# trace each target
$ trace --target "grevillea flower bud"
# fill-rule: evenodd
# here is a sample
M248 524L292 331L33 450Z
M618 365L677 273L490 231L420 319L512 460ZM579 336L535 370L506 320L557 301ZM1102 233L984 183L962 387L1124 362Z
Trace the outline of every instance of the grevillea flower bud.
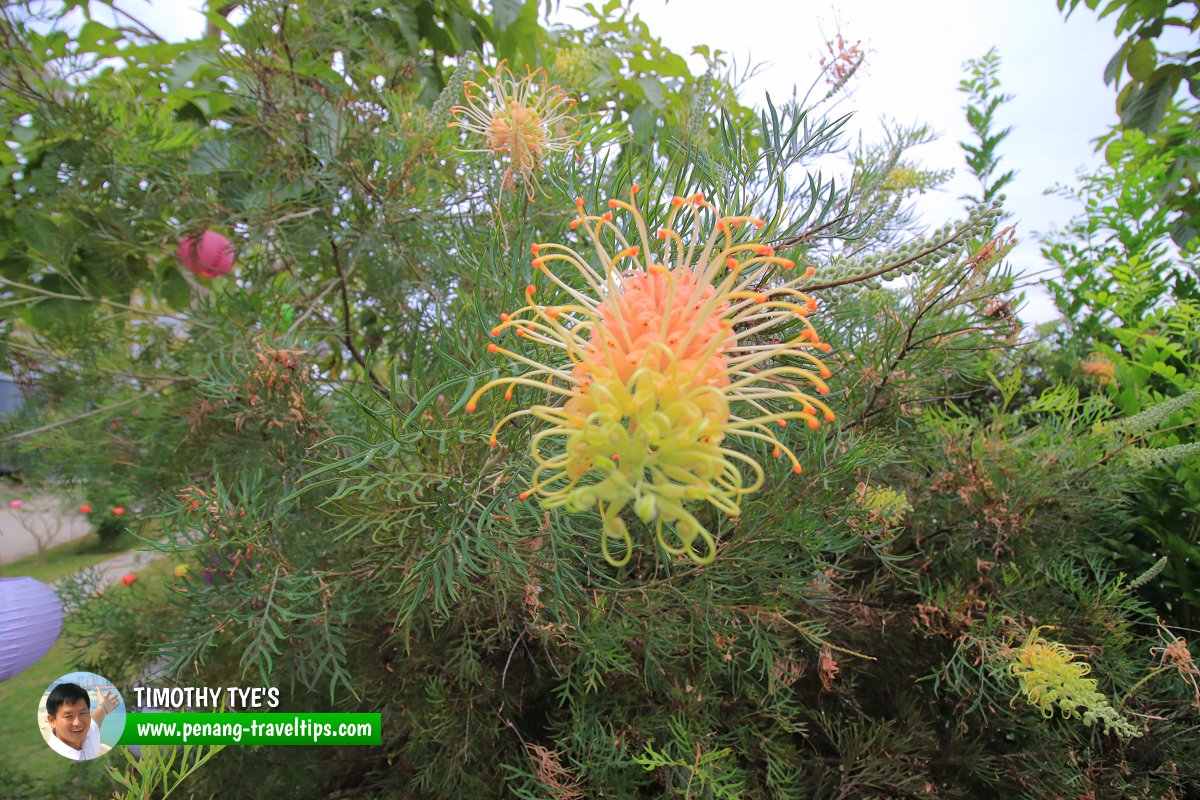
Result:
M734 518L740 514L742 498L764 485L764 470L755 458L733 445L738 441L763 442L776 458L787 457L796 473L802 472L796 455L778 436L793 420L815 428L835 415L817 395L827 394L829 371L813 351L828 351L807 319L818 303L795 287L813 273L786 276L796 265L753 237L764 221L750 217L715 216L701 195L673 198L665 227L652 235L636 205L637 185L627 201L610 200L604 215L587 214L581 199L571 228L586 230L602 268L598 270L568 246L552 243L532 245L533 265L557 291L543 303L535 286L526 288L527 304L490 331L495 338L512 332L561 356L548 364L493 342L488 349L530 369L518 376L501 377L480 388L467 402L469 412L488 389L504 385L509 400L518 386L546 391L560 402L517 410L501 419L490 439L509 421L527 414L549 424L532 436L531 455L535 463L531 485L521 498L537 495L545 508L597 509L603 521L602 551L617 566L629 560L633 544L623 513L628 506L638 518L655 526L658 543L669 553L707 564L716 554L715 538L688 506L701 500ZM629 215L632 230L629 237L614 223L614 213ZM577 272L580 280L569 282L554 270L563 265ZM618 557L610 549L614 539L625 547ZM705 218L715 219L712 230L703 232Z

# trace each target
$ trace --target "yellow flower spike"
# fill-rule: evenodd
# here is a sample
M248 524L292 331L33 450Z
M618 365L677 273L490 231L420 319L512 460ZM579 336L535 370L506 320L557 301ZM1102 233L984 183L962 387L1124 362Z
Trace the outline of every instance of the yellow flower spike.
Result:
M463 151L487 153L507 163L504 186L510 189L516 179L523 183L529 197L533 196L548 153L567 151L577 143L569 136L576 123L570 112L576 103L556 86L550 86L543 69L530 70L518 80L502 60L488 78L486 86L470 81L466 82L466 104L450 109L456 120L451 125L483 138L485 146Z
M1061 643L1047 641L1039 635L1039 631L1050 626L1038 626L1031 631L1024 643L1015 653L1008 670L1021 681L1021 689L1030 705L1037 707L1045 718L1050 719L1058 709L1064 718L1081 718L1087 725L1102 724L1106 733L1112 731L1125 738L1140 736L1141 732L1119 714L1097 690L1097 680L1085 677L1091 672L1091 666L1085 662L1074 660L1077 656Z
M881 521L886 527L893 527L901 523L907 514L913 511L905 492L886 486L876 486L861 482L857 486L859 504L865 508L870 515L869 522Z
M490 342L487 349L529 369L522 374L498 378L478 389L467 402L466 411L475 411L480 397L492 388L538 387L561 399L553 405L534 405L507 414L492 431L491 444L505 423L529 415L547 424L532 436L530 450L535 467L523 499L539 496L543 508L598 509L603 525L601 552L612 565L627 564L634 550L624 511L653 526L657 542L665 552L708 564L716 556L717 540L687 506L702 501L733 518L740 515L742 499L762 487L766 476L757 459L733 447L738 439L763 441L775 458L787 458L796 474L803 470L794 452L778 438L792 419L814 428L836 417L820 396L828 393L829 370L815 353L829 349L806 317L817 308L814 300L796 287L813 273L782 275L796 265L753 237L766 223L750 216L720 217L702 195L672 198L665 226L651 234L638 208L636 185L627 200L610 200L603 214L588 214L580 198L571 227L588 235L597 261L590 262L567 245L540 242L530 247L534 267L551 286L526 289L526 306L505 316L490 332L494 338L516 333L561 355L546 363ZM788 340L771 337L770 332L798 320L799 333ZM580 280L565 280L560 271L572 269ZM625 219L633 223L624 231L617 223Z

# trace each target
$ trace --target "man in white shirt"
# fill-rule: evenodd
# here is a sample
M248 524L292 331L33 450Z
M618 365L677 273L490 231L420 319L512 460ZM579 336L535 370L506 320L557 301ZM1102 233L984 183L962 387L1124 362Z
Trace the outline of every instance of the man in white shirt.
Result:
M83 761L97 757L102 754L99 728L108 712L116 708L119 703L117 695L112 692L101 693L101 703L93 713L88 692L76 684L67 682L54 687L47 697L46 706L51 733L48 743L55 752L71 760Z

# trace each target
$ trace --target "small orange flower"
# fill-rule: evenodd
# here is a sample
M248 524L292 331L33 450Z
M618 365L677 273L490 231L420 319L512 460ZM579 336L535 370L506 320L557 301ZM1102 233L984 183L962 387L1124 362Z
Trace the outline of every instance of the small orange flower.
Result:
M819 654L818 663L818 672L823 692L832 692L835 687L835 680L839 671L839 665L832 652L829 648L823 648Z
M1115 383L1115 365L1111 359L1100 353L1091 353L1088 358L1080 362L1080 366L1084 373L1103 385L1109 385Z
M1182 679L1190 685L1194 693L1196 705L1200 706L1200 684L1198 680L1200 676L1200 668L1193 658L1185 639L1176 635L1159 619L1159 633L1164 645L1151 648L1151 654L1161 656L1160 669L1173 668Z
M502 377L477 390L465 407L472 412L483 392L505 385L508 400L521 385L548 392L561 402L518 410L504 417L492 432L491 444L504 423L527 414L550 424L532 436L531 455L536 464L530 489L521 496L540 495L544 508L598 509L604 525L603 555L616 566L627 562L632 553L631 538L621 512L630 507L643 522L655 524L658 543L669 553L707 564L716 554L715 538L686 505L703 500L732 517L739 516L742 497L761 488L765 473L756 459L729 445L734 438L765 443L775 458L787 457L796 473L802 470L796 455L777 435L796 419L814 428L835 418L826 403L804 390L826 395L829 370L811 351L829 351L807 319L817 301L795 288L814 271L780 279L796 265L751 235L765 223L752 217L715 216L701 195L674 199L664 227L652 236L636 204L637 185L629 202L610 200L604 215L587 214L580 199L572 229L585 229L603 268L598 270L568 246L551 243L533 245L533 267L558 289L556 302L536 302L536 286L526 288L528 305L502 319L491 335L512 332L562 355L561 361L550 364L492 342L487 348L531 369L519 376ZM578 289L551 270L562 263L577 271L586 289ZM630 216L634 245L614 221L614 211ZM622 558L609 553L612 539L625 546ZM716 225L706 235L701 228L711 213Z
M464 82L467 104L450 109L456 120L449 125L483 137L487 147L464 150L490 154L506 162L505 185L510 187L515 179L522 181L531 197L548 152L568 150L574 143L568 134L575 124L569 113L575 102L556 86L549 86L543 69L532 70L518 81L503 60L489 77L486 86L470 81Z

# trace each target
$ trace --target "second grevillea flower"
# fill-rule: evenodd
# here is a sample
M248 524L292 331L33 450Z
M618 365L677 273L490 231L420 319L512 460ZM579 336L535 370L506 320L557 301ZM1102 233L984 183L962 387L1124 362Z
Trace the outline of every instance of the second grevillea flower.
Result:
M1079 717L1088 725L1101 724L1106 732L1113 731L1125 738L1140 736L1141 732L1121 716L1108 702L1104 695L1097 691L1098 681L1087 677L1092 667L1085 662L1075 660L1077 656L1061 643L1048 641L1039 635L1041 627L1035 627L1018 650L1017 648L1008 670L1021 681L1021 689L1030 704L1037 707L1045 718L1052 718L1057 708L1065 718Z
M530 71L518 80L502 61L484 85L469 81L464 82L467 104L450 108L455 120L451 125L484 138L485 146L465 151L487 153L506 162L505 183L509 188L515 180L520 180L532 196L546 157L550 152L568 150L574 143L569 135L575 124L569 113L575 102L556 86L549 85L543 69Z
M674 197L664 227L652 235L636 205L637 185L627 201L610 200L607 213L587 214L581 199L571 227L589 234L600 268L567 246L551 243L532 245L533 265L556 288L554 301L538 302L536 286L526 288L527 304L490 331L495 338L510 332L561 354L561 362L551 364L492 342L487 348L529 368L522 375L501 377L478 389L465 408L473 412L482 393L503 385L510 400L516 387L532 387L559 399L554 405L536 405L507 414L493 430L491 444L504 423L528 415L550 424L532 435L533 483L521 498L538 495L544 508L598 509L603 522L602 551L615 566L628 562L633 550L624 512L628 509L655 528L658 542L667 552L707 564L716 554L715 537L688 506L701 500L732 517L740 515L742 498L762 487L765 473L757 459L732 445L757 442L801 472L799 460L777 434L795 420L814 428L836 417L818 395L827 394L828 369L813 352L828 350L806 318L818 304L795 287L813 273L788 274L796 265L747 233L765 223L752 217L717 216L702 196ZM614 213L629 216L629 236L614 221ZM575 271L580 280L569 280L558 267ZM613 540L624 546L623 555L612 554Z

